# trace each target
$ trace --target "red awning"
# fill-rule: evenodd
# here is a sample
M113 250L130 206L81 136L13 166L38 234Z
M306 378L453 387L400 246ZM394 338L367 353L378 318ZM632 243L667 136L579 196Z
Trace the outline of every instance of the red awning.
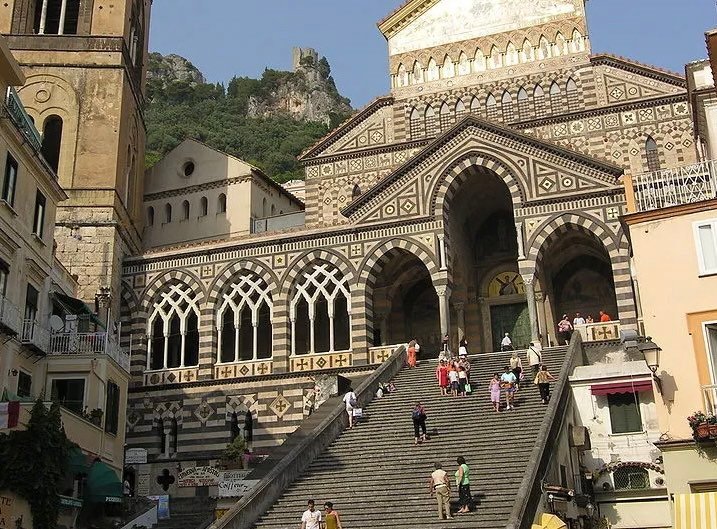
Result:
M645 391L651 391L653 387L651 380L641 380L639 381L624 381L609 383L591 385L591 393L594 395L603 395L625 393L631 393Z

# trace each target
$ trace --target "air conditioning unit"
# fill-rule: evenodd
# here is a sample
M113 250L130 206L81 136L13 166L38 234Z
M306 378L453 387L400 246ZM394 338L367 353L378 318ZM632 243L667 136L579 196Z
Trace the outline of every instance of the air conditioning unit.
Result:
M583 451L591 449L591 444L589 432L588 428L584 426L572 426L570 430L570 446L578 449Z

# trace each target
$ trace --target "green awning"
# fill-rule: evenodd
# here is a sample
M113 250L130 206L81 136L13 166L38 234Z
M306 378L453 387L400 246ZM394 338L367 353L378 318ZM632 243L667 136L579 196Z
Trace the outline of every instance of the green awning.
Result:
M92 464L88 459L88 456L76 445L70 448L68 456L68 464L67 469L70 475L74 476L78 474L87 474Z
M88 315L91 321L104 329L105 329L105 323L101 321L87 304L81 300L72 297L59 292L54 292L52 295L54 301L56 301L68 314L77 315Z
M106 464L101 461L96 461L89 470L87 480L87 486L85 498L89 501L95 503L116 502L122 500L122 484L118 476L114 470Z

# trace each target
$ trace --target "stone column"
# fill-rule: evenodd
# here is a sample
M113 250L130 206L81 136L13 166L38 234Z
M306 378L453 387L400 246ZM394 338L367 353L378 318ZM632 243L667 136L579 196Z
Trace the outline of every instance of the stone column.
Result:
M163 420L164 444L162 457L169 457L170 455L171 438L172 432L172 425L171 421Z
M459 341L464 338L466 334L465 311L465 303L461 302L453 303L456 310L458 339Z
M441 340L445 335L450 333L450 306L449 302L451 291L447 285L436 286L436 292L438 296L439 300L440 327L441 331Z
M525 291L528 308L531 327L531 341L539 341L540 337L538 319L537 305L535 295L534 284L535 274L523 274L522 276L525 287Z

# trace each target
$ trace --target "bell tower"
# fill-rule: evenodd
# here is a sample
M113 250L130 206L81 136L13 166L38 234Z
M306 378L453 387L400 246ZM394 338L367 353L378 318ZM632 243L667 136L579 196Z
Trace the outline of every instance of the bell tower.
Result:
M18 92L43 138L42 152L70 199L59 205L56 231L57 257L79 283L79 297L92 304L110 292L114 312L118 303L122 260L141 249L143 176L144 172L145 130L143 112L151 0L9 0L0 5L0 32L7 35L10 47L25 73L27 83Z

